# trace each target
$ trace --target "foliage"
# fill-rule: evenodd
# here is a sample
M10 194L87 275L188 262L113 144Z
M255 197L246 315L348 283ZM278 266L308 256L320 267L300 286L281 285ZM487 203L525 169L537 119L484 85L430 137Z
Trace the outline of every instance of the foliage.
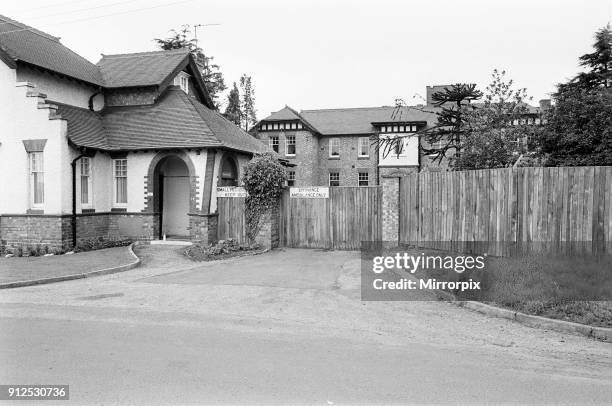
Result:
M548 129L540 139L542 153L548 155L546 166L612 165L612 90L604 88L598 89L581 89L577 87L566 88L555 95L555 105L548 116Z
M202 49L199 47L195 38L189 38L191 31L190 25L184 25L178 30L170 30L171 35L166 38L155 38L154 40L160 49L167 50L187 48L192 54L201 71L202 77L207 90L216 108L220 108L217 100L220 95L226 88L223 76L220 70L220 66L213 63L214 57L205 55Z
M117 247L127 246L131 244L133 240L127 239L107 240L101 238L97 239L83 240L79 242L73 252L83 252L95 250L102 249Z
M245 74L244 73L240 79L240 86L242 97L240 104L241 116L241 120L244 130L247 131L257 122L255 104L255 94L251 77Z
M225 258L242 255L245 253L259 250L260 246L254 245L241 244L233 239L229 239L225 240L221 240L214 244L205 245L199 244L194 244L185 250L185 255L194 260L203 261Z
M522 119L529 111L525 101L529 99L526 88L515 89L513 79L506 79L506 72L495 69L492 74L492 80L485 90L483 103L476 108L467 112L465 119L470 130L468 135L463 137L461 148L462 152L453 162L453 168L458 170L506 167L510 166L517 161L518 157L527 152L527 142L533 135L535 130L533 126L529 125Z
M259 230L262 215L277 205L281 195L286 176L285 170L272 153L268 153L258 154L246 165L243 177L243 181L244 187L247 193L245 213L246 221L246 232L248 237L253 241Z
M241 108L241 104L239 91L235 82L233 84L233 88L231 89L227 98L227 106L225 110L224 116L238 126L242 125L241 124L241 119L242 113Z
M595 33L594 52L585 54L579 57L580 65L589 69L588 71L580 73L567 83L559 85L559 92L562 93L573 88L589 89L602 88L608 88L612 87L612 32L610 23Z
M569 82L558 85L558 91L554 95L555 105L549 112L547 130L538 140L541 151L547 157L546 165L554 166L601 165L612 165L612 35L609 24L595 34L594 52L580 57L580 64L590 69L586 72L580 73Z

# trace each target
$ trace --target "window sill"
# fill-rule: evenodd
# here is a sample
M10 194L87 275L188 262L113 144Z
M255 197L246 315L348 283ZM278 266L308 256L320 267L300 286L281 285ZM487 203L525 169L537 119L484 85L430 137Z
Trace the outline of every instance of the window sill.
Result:
M296 156L296 154L285 154L285 157L290 158L295 158Z
M370 156L358 156L358 158L356 159L361 160L369 160L370 158Z
M112 207L111 210L111 212L127 212L127 207Z
M328 159L331 160L339 160L340 158L340 156L329 156Z
M81 211L83 213L95 213L95 209L90 207L86 208L82 208Z

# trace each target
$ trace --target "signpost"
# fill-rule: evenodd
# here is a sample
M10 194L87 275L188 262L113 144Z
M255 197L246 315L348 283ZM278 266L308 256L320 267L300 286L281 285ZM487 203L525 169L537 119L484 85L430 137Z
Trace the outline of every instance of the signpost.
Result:
M329 199L329 187L290 187L290 198L320 198Z
M245 189L242 187L228 186L230 187L217 187L217 197L247 197L247 193Z

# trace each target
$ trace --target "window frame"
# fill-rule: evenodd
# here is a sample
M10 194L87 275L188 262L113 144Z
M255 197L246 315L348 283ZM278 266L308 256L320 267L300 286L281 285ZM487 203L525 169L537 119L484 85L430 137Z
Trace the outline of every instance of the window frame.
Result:
M113 160L113 164L112 168L113 172L113 207L120 208L127 208L128 202L128 162L127 158L118 158ZM118 202L117 186L118 186L117 182L118 178L125 178L125 202ZM125 163L125 174L122 176L117 176L117 164L122 161L126 162Z
M328 142L329 156L331 158L340 158L340 141L338 137L330 137ZM337 148L337 155L333 155L333 145L331 145L335 143Z
M367 171L358 171L358 186L361 187L365 187L370 186L369 183L369 172ZM364 185L360 184L364 181L367 183ZM365 180L362 179L362 175L365 175Z
M296 136L294 135L288 135L290 136L286 136L285 143L285 154L286 156L295 157L296 155L297 150L296 145ZM293 147L293 153L289 153L289 146L292 145ZM292 143L290 143L290 138L292 141Z
M42 151L33 151L28 153L28 172L29 194L28 198L31 209L43 209L45 201L44 163L44 155ZM42 189L41 192L41 199L38 203L36 200L36 181L39 177L34 174L39 174L41 178Z
M91 208L93 205L93 190L92 167L92 162L93 158L87 157L82 157L80 161L80 201L81 207L86 208ZM83 200L83 182L85 177L87 178L86 182L87 188L87 200L85 203ZM87 174L85 175L83 171L86 162L87 169Z
M329 187L339 187L340 185L340 174L339 170L337 173L336 171L332 172L330 170L328 177L328 183ZM337 179L332 180L332 175L336 175L337 177ZM332 182L337 182L337 184L332 185Z
M295 185L295 171L288 171L287 174L287 186L290 187L296 186Z
M280 149L280 139L278 135L274 135L269 137L269 146L274 152L279 153ZM273 147L276 146L276 149Z
M369 137L359 137L358 140L358 157L363 157L361 158L369 157L370 141ZM363 147L365 146L366 153L362 155L362 147ZM366 145L362 145L364 140Z

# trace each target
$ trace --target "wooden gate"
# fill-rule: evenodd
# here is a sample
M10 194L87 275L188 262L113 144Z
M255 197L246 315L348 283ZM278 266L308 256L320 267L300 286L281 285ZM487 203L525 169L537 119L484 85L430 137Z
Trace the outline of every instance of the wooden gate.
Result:
M382 198L382 187L330 187L329 192L329 198L290 198L288 191L283 194L280 217L280 243L285 246L292 247L340 249L353 250L360 249L362 241L379 241L382 237L382 220L381 216Z
M247 243L245 216L245 197L218 197L217 202L218 218L217 237L219 240L223 240L231 238L243 243Z

